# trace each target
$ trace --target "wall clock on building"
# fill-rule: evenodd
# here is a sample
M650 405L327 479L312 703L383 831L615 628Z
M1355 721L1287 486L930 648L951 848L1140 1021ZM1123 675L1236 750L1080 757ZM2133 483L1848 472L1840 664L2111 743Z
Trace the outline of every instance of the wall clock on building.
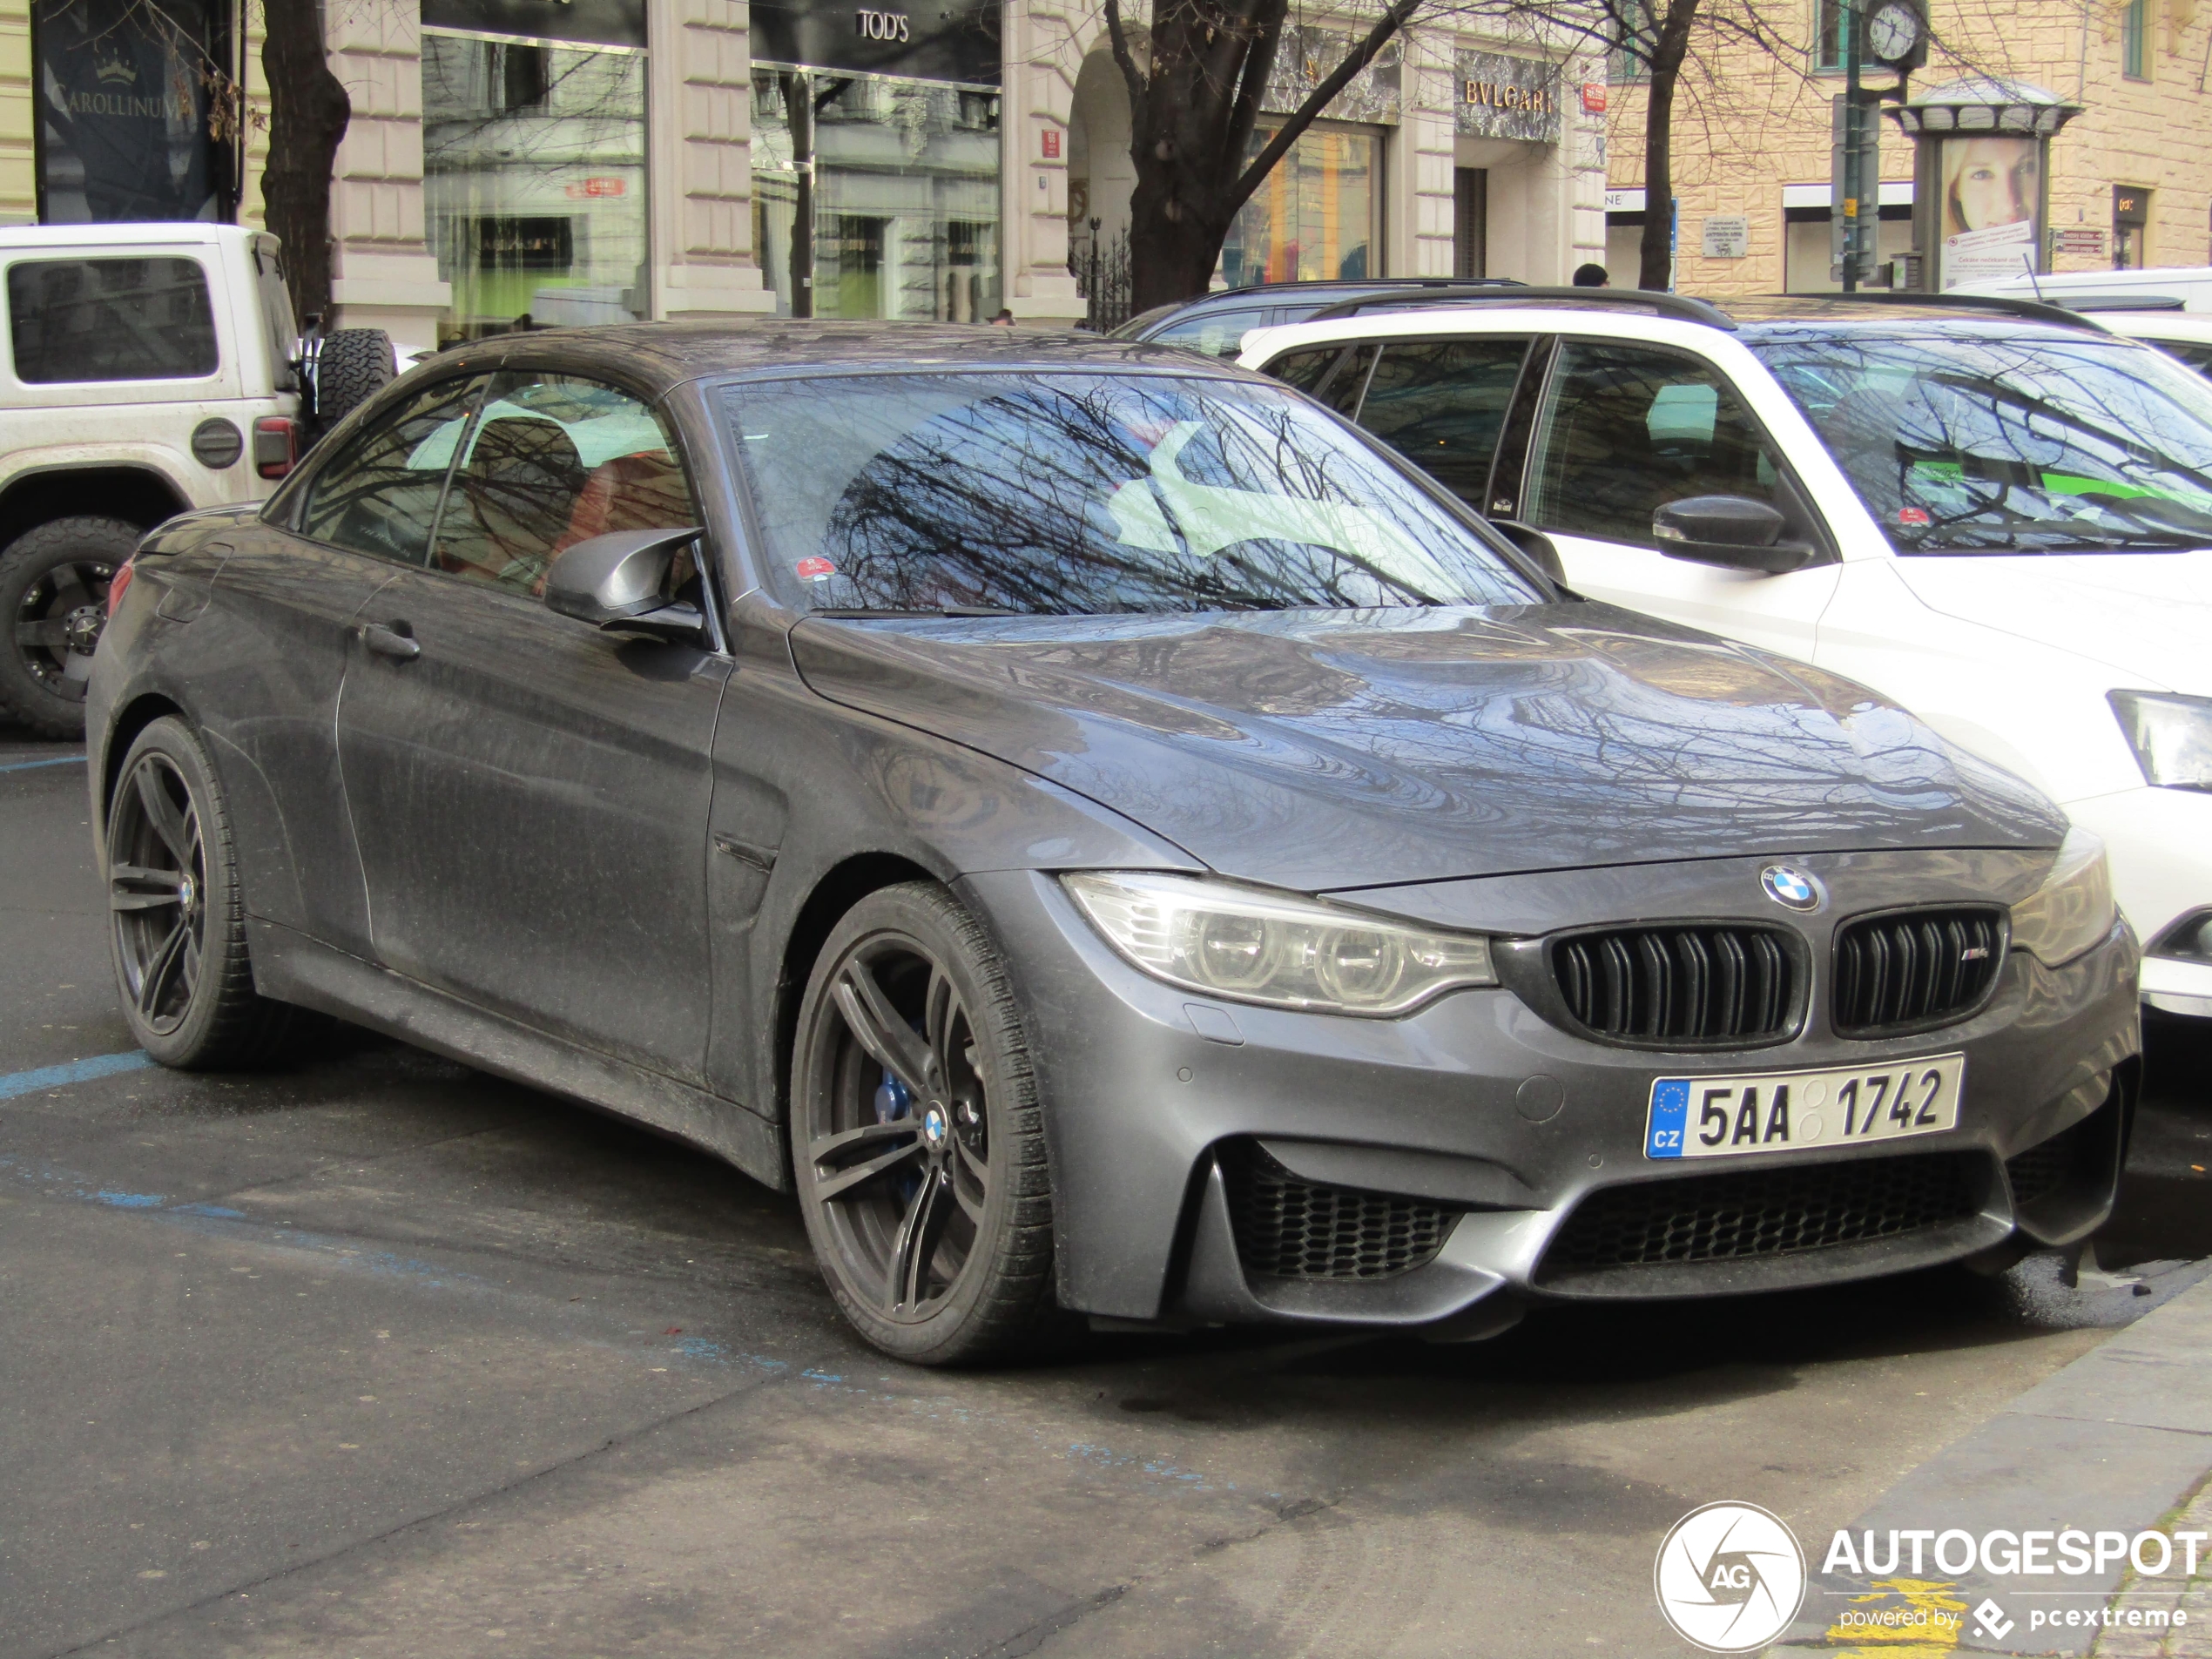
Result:
M1870 57L1893 68L1908 71L1925 61L1925 23L1918 9L1907 0L1889 0L1873 9L1866 23L1866 41Z

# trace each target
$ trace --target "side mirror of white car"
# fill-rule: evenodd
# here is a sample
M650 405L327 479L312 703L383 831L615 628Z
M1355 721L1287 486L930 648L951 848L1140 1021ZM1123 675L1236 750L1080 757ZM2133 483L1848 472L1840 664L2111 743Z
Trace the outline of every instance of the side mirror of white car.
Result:
M1817 558L1817 550L1808 543L1783 539L1789 524L1784 514L1768 503L1743 497L1716 495L1690 497L1662 505L1654 515L1652 529L1660 550L1669 556L1735 569L1778 574L1802 569Z

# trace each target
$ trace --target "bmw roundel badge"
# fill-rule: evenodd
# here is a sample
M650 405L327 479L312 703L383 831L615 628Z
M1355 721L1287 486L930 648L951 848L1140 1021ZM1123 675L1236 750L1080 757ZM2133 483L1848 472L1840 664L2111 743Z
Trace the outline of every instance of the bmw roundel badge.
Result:
M1824 892L1816 879L1808 873L1785 865L1770 865L1761 871L1760 881L1764 893L1774 901L1793 910L1809 912L1818 909L1824 900Z

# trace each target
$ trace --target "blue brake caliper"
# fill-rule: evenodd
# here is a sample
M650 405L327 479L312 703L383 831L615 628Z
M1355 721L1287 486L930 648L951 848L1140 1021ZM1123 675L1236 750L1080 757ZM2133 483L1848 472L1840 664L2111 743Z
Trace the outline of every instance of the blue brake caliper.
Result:
M882 1071L882 1081L875 1091L873 1101L878 1123L887 1123L909 1117L912 1112L913 1098L910 1089L887 1068ZM909 1169L900 1171L895 1179L901 1204L910 1203L921 1177L919 1171Z

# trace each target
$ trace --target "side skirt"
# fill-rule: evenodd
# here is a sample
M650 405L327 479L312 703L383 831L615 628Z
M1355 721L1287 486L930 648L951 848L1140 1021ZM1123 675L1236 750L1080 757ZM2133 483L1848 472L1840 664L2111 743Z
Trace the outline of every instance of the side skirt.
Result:
M263 919L249 918L256 990L273 999L316 1009L521 1083L557 1092L670 1135L725 1159L748 1176L775 1190L790 1190L783 1131L744 1106L494 1015Z

